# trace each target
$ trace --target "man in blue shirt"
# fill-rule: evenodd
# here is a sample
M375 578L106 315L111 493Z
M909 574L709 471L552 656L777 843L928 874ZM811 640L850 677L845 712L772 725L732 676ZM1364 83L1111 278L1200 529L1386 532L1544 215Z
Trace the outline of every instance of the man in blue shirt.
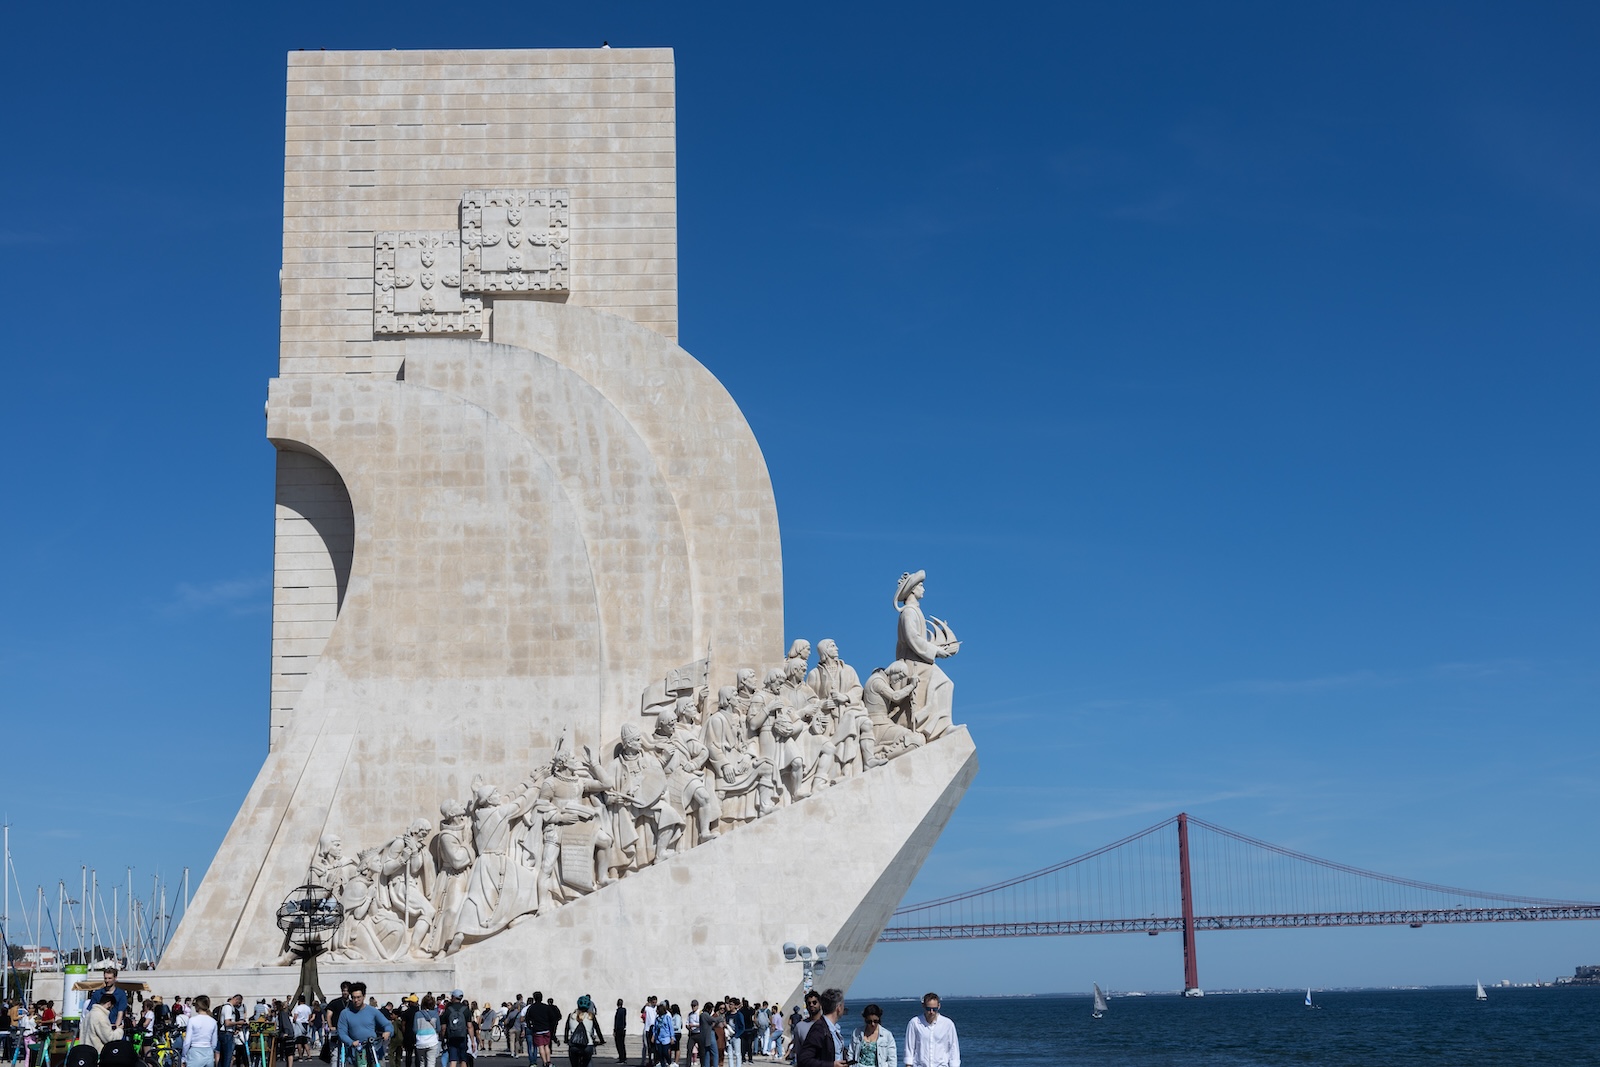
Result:
M379 1031L387 1036L393 1032L393 1026L375 1006L366 1002L366 987L364 982L352 982L350 988L347 1008L340 1013L337 1028L339 1039L345 1047L347 1056L353 1057L363 1045L370 1045L377 1060L382 1060L386 1042L376 1040Z
M741 1048L745 1025L745 1021L739 1009L739 1001L730 997L728 1001L727 1027L728 1031L727 1043L731 1067L741 1067Z
M103 971L103 986L90 991L85 1002L86 1007L98 1003L101 995L110 995L114 997L115 1002L110 1011L110 1024L114 1027L122 1026L127 1012L128 1002L126 992L117 987L118 969L113 966L106 966Z

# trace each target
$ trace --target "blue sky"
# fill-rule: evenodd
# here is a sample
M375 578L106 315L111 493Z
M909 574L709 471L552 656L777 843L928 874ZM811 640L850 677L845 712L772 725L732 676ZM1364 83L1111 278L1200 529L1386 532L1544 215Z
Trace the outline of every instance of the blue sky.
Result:
M833 638L863 668L891 657L893 579L909 567L930 571L928 606L966 640L950 671L984 769L907 899L965 889L1083 852L1184 809L1239 831L1352 864L1465 887L1599 900L1596 560L1600 223L1600 19L1591 5L585 5L495 9L391 5L28 5L8 12L7 153L0 220L7 518L0 526L0 697L13 851L25 893L94 864L105 872L204 869L257 768L266 740L273 454L259 416L276 358L285 52L295 48L670 45L677 54L682 341L739 400L768 457L784 529L788 633ZM1600 926L1556 925L1210 935L1200 945L1204 985L1321 985L1549 978L1600 958ZM1182 972L1175 938L1102 937L879 948L856 985L860 993L997 992L1176 987Z

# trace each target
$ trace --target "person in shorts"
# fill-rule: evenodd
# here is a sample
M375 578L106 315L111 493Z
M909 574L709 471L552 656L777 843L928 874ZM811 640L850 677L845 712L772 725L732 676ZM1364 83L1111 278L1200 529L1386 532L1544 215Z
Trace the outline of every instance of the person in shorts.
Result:
M441 1037L445 1050L445 1060L450 1067L459 1063L464 1067L471 1062L470 1045L473 1029L476 1025L470 1007L464 1000L464 992L459 988L451 991L450 997L440 1013Z

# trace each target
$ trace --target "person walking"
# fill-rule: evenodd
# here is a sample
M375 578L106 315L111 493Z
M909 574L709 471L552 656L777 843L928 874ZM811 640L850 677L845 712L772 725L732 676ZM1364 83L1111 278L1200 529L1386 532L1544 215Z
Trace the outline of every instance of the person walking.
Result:
M422 998L412 1021L414 1036L414 1044L419 1061L419 1067L438 1067L441 1048L439 1013L434 995L428 992Z
M604 1043L603 1033L596 1017L592 999L586 994L579 997L575 1010L567 1016L563 1031L563 1039L566 1044L571 1067L589 1067L597 1047Z
M220 1057L218 1050L219 1027L211 1013L209 997L202 995L192 999L192 1011L184 1015L183 1054L184 1067L219 1067Z
M469 1048L474 1024L470 1007L464 1000L464 992L460 989L453 989L450 998L441 1011L441 1035L447 1063L452 1066L459 1063L464 1067L472 1060Z
M804 1004L807 1015L803 1019L791 1017L792 1026L791 1059L798 1057L798 1050L807 1037L812 1026L821 1020L822 1012L820 994L814 990L805 992Z
M941 1000L937 994L930 992L922 1000L922 1015L913 1018L908 1025L904 1054L905 1067L960 1067L960 1055L956 1027L951 1020L941 1015Z
M881 1026L883 1010L876 1004L868 1004L862 1014L863 1026L854 1032L850 1045L848 1060L859 1067L899 1067L896 1043L891 1033Z
M374 1061L382 1061L385 1042L379 1039L379 1032L387 1036L394 1032L394 1026L375 1005L366 1000L366 984L360 981L351 983L346 1007L339 1015L337 1034L345 1053L347 1067L355 1067L364 1063L366 1067L374 1067Z
M374 1067L374 1059L382 1061L385 1042L379 1039L378 1034L391 1035L395 1027L374 1004L367 1002L365 982L351 982L346 1009L340 1013L337 1034L345 1053L347 1067L355 1067L364 1063L366 1067Z
M617 1063L627 1063L626 1045L628 1018L628 1014L623 998L618 998L614 1015L613 1024Z
M799 1043L796 1061L797 1067L843 1067L847 1048L837 1023L846 1009L843 993L834 987L817 994L821 1010L820 1017L812 1020L804 1039Z
M520 1055L523 1044L523 1015L527 1005L522 994L518 993L513 1002L506 1006L505 1019L503 1023L507 1041L507 1054L514 1056Z
M535 991L524 1013L530 1067L550 1067L554 1034L561 1022L561 1015L546 1003L542 992Z

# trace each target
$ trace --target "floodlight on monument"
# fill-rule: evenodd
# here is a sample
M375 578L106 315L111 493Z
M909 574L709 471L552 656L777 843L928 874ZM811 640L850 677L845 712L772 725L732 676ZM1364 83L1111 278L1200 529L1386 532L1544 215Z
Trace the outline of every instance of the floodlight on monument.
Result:
M284 933L284 952L301 960L301 974L296 996L305 996L307 1004L322 999L315 958L326 951L329 942L344 920L344 908L329 888L308 883L292 891L277 910L276 924Z
M826 946L817 946L815 955L811 946L789 942L783 944L783 953L786 960L801 963L803 979L802 988L806 993L812 989L814 975L825 969Z

